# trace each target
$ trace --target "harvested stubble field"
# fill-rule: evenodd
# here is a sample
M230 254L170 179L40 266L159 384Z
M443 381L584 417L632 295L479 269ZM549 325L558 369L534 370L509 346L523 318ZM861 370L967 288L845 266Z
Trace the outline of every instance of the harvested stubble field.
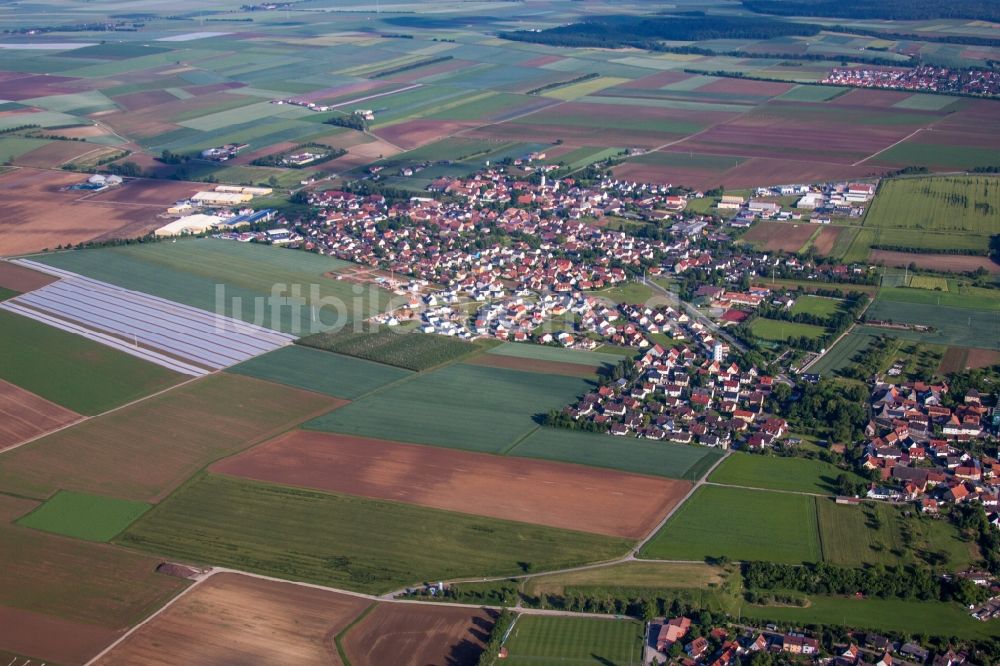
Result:
M0 569L0 611L5 621L0 622L0 640L5 648L62 663L84 663L123 631L158 608L186 586L186 581L154 573L160 559L100 544L62 537L4 523L0 527L0 557L5 564ZM31 502L0 495L0 514L7 518L28 512Z
M7 311L0 311L0 377L45 399L81 414L94 415L174 385L183 379L182 375L87 339Z
M546 427L542 427L533 432L507 453L512 456L560 461L650 475L694 481L702 477L723 453L707 447L667 443L643 439L614 437L610 435Z
M255 480L394 501L446 510L634 539L645 536L688 491L690 483L654 477L604 471L576 465L502 457L324 433L294 431L244 453L212 465L210 471Z
M332 333L319 333L300 340L299 344L416 371L426 370L479 350L480 346L456 338L432 334L414 333L401 333L389 328L383 327L373 331L358 332L346 328Z
M207 377L48 436L16 449L0 458L0 482L7 491L43 498L62 488L145 501L155 500L179 485L204 465L275 435L309 417L344 403L336 399L247 377L223 373Z
M0 287L22 293L28 292L54 282L58 278L7 261L0 261Z
M588 389L589 383L578 378L460 364L455 364L402 382L307 423L308 429L350 434L387 440L426 444L484 452L499 453L538 427L533 417L553 409L560 409Z
M0 256L9 256L33 252L70 243L78 243L100 238L140 236L162 225L153 212L147 209L100 202L85 197L79 191L62 191L65 187L85 180L87 175L27 168L19 168L0 175L0 193L4 201L4 214L0 223Z
M708 557L726 556L735 560L761 560L796 564L821 561L822 556L815 502L812 496L716 486L702 486L671 518L660 532L639 553L643 558L701 560Z
M367 599L293 584L260 579L231 573L219 573L198 584L150 622L131 635L97 662L103 666L150 666L244 664L282 666L287 664L314 665L343 665L332 638L345 628L372 603Z
M495 612L483 609L442 607L381 603L341 638L341 645L352 666L383 666L390 663L399 666L476 666L493 626Z
M227 371L351 400L356 399L376 389L409 376L411 372L381 364L301 346L287 346L232 367Z
M915 253L872 249L868 255L868 260L874 263L894 267L904 267L914 264L919 268L935 271L964 273L977 271L981 268L993 274L1000 274L1000 265L988 257L952 254Z
M214 475L201 475L170 496L115 540L121 544L189 562L232 566L245 570L353 590L380 593L422 581L471 576L508 575L526 571L562 568L618 557L628 549L627 540L444 511L391 502L272 485Z
M742 240L750 243L764 251L773 252L778 251L794 253L802 249L818 229L815 225L804 223L774 222L757 222L747 233L742 236Z
M525 579L523 583L523 591L530 595L552 594L563 595L574 591L623 590L625 595L641 590L668 589L692 589L721 586L730 574L720 567L700 562L677 562L631 561L610 566L563 573L557 573Z
M514 356L505 355L481 354L466 361L468 364L507 369L584 378L596 378L595 368L593 366L553 361L536 360Z
M74 422L82 418L79 414L55 404L5 381L0 380L0 451Z

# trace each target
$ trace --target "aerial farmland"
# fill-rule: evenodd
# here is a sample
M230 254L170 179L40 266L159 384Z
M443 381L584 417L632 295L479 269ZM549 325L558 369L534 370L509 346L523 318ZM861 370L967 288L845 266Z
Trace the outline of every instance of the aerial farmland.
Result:
M992 2L800 2L796 0L443 2L311 0L267 3L26 0L0 7L0 666L295 664L351 666L644 665L981 666L1000 663L1000 17Z

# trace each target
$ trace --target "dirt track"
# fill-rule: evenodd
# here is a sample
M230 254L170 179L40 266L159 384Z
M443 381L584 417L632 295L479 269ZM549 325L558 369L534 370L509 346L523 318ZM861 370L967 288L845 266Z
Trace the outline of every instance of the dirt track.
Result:
M642 538L684 495L691 486L686 482L545 461L502 457L441 448L306 431L293 431L237 456L215 463L210 469L215 472L265 481L415 504L423 506L627 538Z
M29 439L76 421L82 417L78 414L46 400L5 381L0 380L0 451Z
M381 604L341 639L344 648L352 666L383 666L389 664L396 666L476 666L494 621L487 611L474 608L436 607L425 605Z
M225 573L220 573L203 582L125 640L96 663L121 666L248 664L256 666L294 664L298 666L342 664L332 639L372 602L366 599L300 586Z

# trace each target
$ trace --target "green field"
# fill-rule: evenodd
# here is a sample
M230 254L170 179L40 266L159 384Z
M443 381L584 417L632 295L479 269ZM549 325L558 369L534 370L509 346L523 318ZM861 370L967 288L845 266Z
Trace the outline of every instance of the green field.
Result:
M533 417L564 406L589 389L586 381L576 378L460 364L418 376L308 422L305 426L310 429L359 435L381 439L427 444L483 452L500 453L537 427Z
M829 596L811 596L808 607L780 606L766 607L744 604L740 609L744 617L765 621L785 623L799 627L805 624L820 624L849 626L853 629L870 629L878 631L892 631L907 634L922 633L926 635L953 636L968 638L990 638L996 635L996 623L981 622L972 618L962 606L956 603L934 602L921 602L913 600L868 598L863 599Z
M0 377L51 401L82 414L94 415L178 383L184 379L182 375L87 339L10 312L0 311Z
M1000 231L1000 178L985 176L972 177L948 177L892 179L883 182L865 218L864 226L876 229L876 242L880 244L932 250L978 248L985 254L990 235Z
M504 663L545 666L586 666L628 666L641 663L644 634L644 624L631 620L573 617L551 617L523 615L518 618L505 646L509 651Z
M354 400L371 391L409 376L409 372L397 368L300 346L288 346L231 367L227 371L259 378L346 399Z
M899 507L879 502L864 503L860 506L838 505L833 500L816 498L824 560L832 564L851 567L873 564L893 566L903 562L920 563L925 555L942 553L948 570L967 568L971 561L974 544L962 541L956 528L945 520L913 516L909 507Z
M1000 310L975 309L963 307L951 307L909 302L901 302L879 298L869 309L866 314L867 319L931 326L933 330L926 332L880 328L880 332L891 336L933 344L1000 349ZM931 296L937 292L926 292Z
M614 359L607 353L568 349L544 345L507 342L489 350L488 354L508 356L544 361L551 361L593 366L597 369L614 363Z
M782 342L790 338L805 337L811 339L819 338L827 333L824 327L807 324L757 317L750 324L750 330L753 335L764 340Z
M259 573L360 591L382 592L423 581L469 576L503 575L565 567L617 557L627 551L628 541L617 539L423 508L405 504L309 491L207 475L197 477L155 508L115 540L121 544L186 561L224 565Z
M299 341L302 345L416 371L426 370L480 350L481 346L452 337L403 331L383 327L375 331L354 331L346 328L335 332L315 334Z
M822 317L827 317L838 312L843 302L842 300L824 297L806 295L798 297L790 310L793 314L806 313Z
M67 491L60 491L36 509L17 521L18 525L92 541L109 541L149 509L151 505L141 502L110 497Z
M602 467L637 473L696 481L722 456L721 451L705 447L661 442L643 439L614 437L610 435L583 432L557 428L544 427L535 431L507 453L513 456L537 458Z
M770 456L740 453L735 453L727 458L713 473L710 478L711 482L723 484L828 495L836 493L836 479L841 474L846 474L854 484L864 482L861 477L850 471L843 470L829 463L805 458Z
M943 278L928 278L921 276L914 276L911 280L910 287L892 287L880 289L878 302L890 302L915 304L936 308L942 306L949 308L964 308L972 310L990 311L1000 311L1000 290L965 286L956 291L949 291L948 286L948 281ZM940 291L933 289L914 287L912 280L918 279L927 280L939 280L944 286L944 290Z
M298 335L310 334L314 329L346 324L358 315L367 316L381 309L388 300L388 293L373 286L358 297L350 283L324 276L346 266L345 262L316 254L261 245L214 239L193 239L169 243L154 243L49 254L36 257L38 261L100 280L213 312L217 312L274 329ZM274 293L281 298L296 297L295 289L305 303L273 303L269 297Z
M639 553L644 558L694 560L724 556L737 560L763 560L793 564L818 561L822 558L814 499L810 496L715 486L703 486L676 512L662 529Z
M826 376L837 374L841 370L851 365L858 354L866 349L877 336L863 332L856 328L851 333L844 337L817 362L809 367L808 371Z
M635 304L643 304L650 300L653 296L653 289L639 282L631 281L621 285L602 290L589 293L612 301L616 303Z

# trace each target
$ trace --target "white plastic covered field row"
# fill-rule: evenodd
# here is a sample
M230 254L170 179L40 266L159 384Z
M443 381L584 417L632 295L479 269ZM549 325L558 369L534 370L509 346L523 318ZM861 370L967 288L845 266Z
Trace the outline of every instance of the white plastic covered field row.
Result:
M6 301L0 307L88 337L102 343L189 375L198 375L233 365L290 343L292 336L139 292L133 291L28 260L16 260L22 265L60 277L58 281Z

